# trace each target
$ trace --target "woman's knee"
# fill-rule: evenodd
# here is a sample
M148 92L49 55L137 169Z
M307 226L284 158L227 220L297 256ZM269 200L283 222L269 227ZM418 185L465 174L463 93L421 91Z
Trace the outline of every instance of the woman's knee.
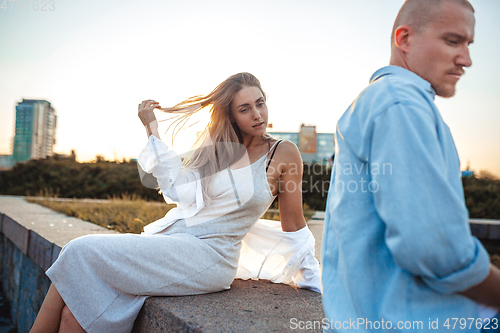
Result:
M64 247L61 253L68 252L78 253L92 251L96 242L94 235L86 235L74 239L67 243Z
M69 308L65 305L62 310L61 315L61 319L59 333L63 333L70 332L74 333L77 332L85 332L72 313Z

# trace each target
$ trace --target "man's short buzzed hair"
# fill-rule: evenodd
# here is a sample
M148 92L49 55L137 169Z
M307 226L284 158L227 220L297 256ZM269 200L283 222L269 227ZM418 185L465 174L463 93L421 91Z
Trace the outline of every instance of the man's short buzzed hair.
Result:
M399 12L394 24L391 36L391 44L394 42L395 34L397 28L403 25L407 25L410 26L417 31L421 31L429 23L436 17L443 2L447 1L462 5L470 9L474 14L474 9L468 0L406 0Z

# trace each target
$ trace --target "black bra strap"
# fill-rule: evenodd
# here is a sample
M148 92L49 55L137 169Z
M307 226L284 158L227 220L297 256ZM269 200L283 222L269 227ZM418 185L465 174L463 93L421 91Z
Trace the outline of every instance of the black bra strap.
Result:
M280 140L275 143L273 151L270 158L269 159L266 169L266 173L267 172L273 157L277 148L277 146L284 140Z

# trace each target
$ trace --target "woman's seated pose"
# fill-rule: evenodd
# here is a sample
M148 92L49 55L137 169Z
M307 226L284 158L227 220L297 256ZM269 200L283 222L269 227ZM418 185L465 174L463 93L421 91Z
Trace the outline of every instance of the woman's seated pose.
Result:
M137 162L143 171L141 178L146 175L155 180L167 200L178 204L165 217L145 227L143 234L91 235L78 238L68 243L47 273L52 283L31 332L131 332L136 317L148 296L172 296L210 293L228 289L236 276L244 278L256 277L267 278L276 282L291 282L290 276L295 274L297 285L319 291L319 267L310 248L312 236L304 220L302 209L302 161L297 147L289 141L279 141L266 134L268 115L265 95L257 78L248 73L239 73L228 78L207 95L192 97L171 108L162 109L158 103L152 100L143 101L139 106L139 116L146 129L149 139ZM183 124L192 114L210 106L210 122L198 139L192 154L182 160L160 140L154 108L177 115L177 124ZM288 252L288 257L280 255L286 262L278 275L262 276L263 261L254 265L258 272L252 273L252 260L247 258L238 266L242 241L247 233L252 234L242 252L251 253L251 248L260 234L271 251ZM272 233L264 221L256 224L269 207L278 195L282 230ZM274 245L269 245L269 237L279 240Z

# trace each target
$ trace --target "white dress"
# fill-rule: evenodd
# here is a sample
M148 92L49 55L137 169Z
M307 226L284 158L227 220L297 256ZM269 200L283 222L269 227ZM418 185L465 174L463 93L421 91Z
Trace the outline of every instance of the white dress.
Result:
M274 198L268 185L266 173L266 155L247 167L234 170L226 169L216 174L210 195L213 199L210 206L205 205L201 193L201 183L197 173L180 168L180 159L158 139L151 136L138 161L142 168L156 177L164 196L176 202L179 207L172 210L163 218L145 227L144 234L90 235L78 238L68 243L63 249L59 257L46 273L79 323L88 332L130 332L137 315L147 296L171 296L201 294L229 289L238 271L242 278L257 278L250 264L238 270L238 261L243 238L268 208ZM310 261L310 240L303 228L301 233L288 233L290 237L279 236L281 246L285 245L294 235L302 240L288 259L282 266L274 266L269 270L279 273L264 277L279 282L292 282L293 272L306 287L309 274L317 284L319 277L317 262L312 264L313 269L300 269L299 265ZM252 253L252 240L245 247L245 253ZM268 251L277 254L275 246ZM258 274L262 276L262 263Z

